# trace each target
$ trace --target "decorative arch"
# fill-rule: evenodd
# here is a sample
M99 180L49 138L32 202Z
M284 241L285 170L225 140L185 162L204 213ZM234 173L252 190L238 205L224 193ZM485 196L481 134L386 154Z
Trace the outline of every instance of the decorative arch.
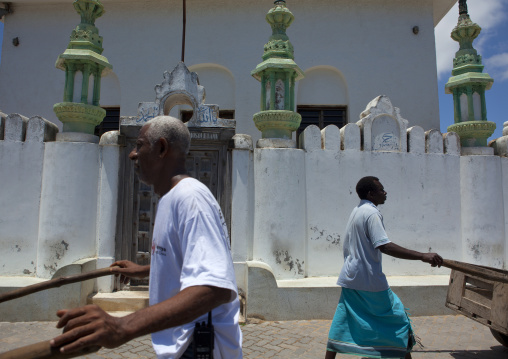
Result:
M330 125L335 125L339 127L345 126L349 121L349 114L348 110L349 102L349 96L347 83L342 73L334 67L325 65L311 67L305 71L305 78L299 81L297 85L296 111L301 115L302 119L300 126L296 132L297 138L308 125L317 125L321 130Z
M198 74L199 84L205 88L206 92L206 96L205 103L218 105L221 110L234 110L236 106L236 89L234 75L229 69L221 65L210 63L204 63L202 64L197 64L189 67L189 70Z
M297 105L336 105L349 106L349 95L347 83L342 73L334 67L325 65L311 67L305 71L305 77L298 82L297 101Z

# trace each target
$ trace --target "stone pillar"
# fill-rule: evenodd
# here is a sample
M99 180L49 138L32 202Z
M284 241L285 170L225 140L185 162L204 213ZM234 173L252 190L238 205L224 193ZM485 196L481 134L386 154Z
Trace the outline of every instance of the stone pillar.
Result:
M61 268L82 259L96 257L97 211L97 201L99 166L99 147L97 143L56 141L46 143L42 183L39 225L39 236L37 252L37 276L41 278L50 278Z

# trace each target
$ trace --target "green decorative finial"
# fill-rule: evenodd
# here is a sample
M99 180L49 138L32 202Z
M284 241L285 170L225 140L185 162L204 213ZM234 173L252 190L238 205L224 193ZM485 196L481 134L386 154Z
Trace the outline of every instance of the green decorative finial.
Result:
M254 121L257 127L262 133L262 138L292 139L292 132L297 130L301 121L301 116L295 112L295 83L303 77L303 72L294 61L294 50L285 30L293 23L294 17L287 7L284 0L275 1L275 5L266 16L266 21L270 24L272 31L269 41L264 47L263 61L250 74L261 83L261 111L254 115Z
M294 20L294 16L293 15L286 6L286 2L281 0L279 1L275 1L275 7L270 10L266 16L266 20L270 25L272 29L272 35L269 40L269 42L265 45L263 59L265 60L271 57L287 58L294 59L294 51L293 46L289 40L289 38L286 33L287 28L291 25Z
M81 20L82 24L85 24L95 26L95 20L104 14L104 8L99 0L76 0L73 4L75 9L81 16Z
M73 6L81 17L81 22L71 33L69 45L63 54L58 57L56 67L64 71L66 75L64 93L64 102L53 105L57 116L63 124L63 132L81 132L93 134L95 126L101 123L107 112L99 106L101 77L112 68L106 57L102 56L103 49L102 44L103 38L99 35L99 31L95 25L95 20L105 13L104 8L99 0L75 0ZM78 97L74 95L76 72L82 73L81 93ZM89 97L89 83L93 80L93 93Z
M490 89L494 81L487 73L483 73L482 57L473 46L473 42L481 32L481 27L471 21L468 11L466 0L460 0L458 24L452 31L451 35L452 39L458 42L460 46L453 61L452 75L445 87L445 92L454 96L454 125L448 126L448 131L459 133L462 147L480 147L487 146L487 138L492 135L496 127L495 123L487 121L486 110L485 91Z

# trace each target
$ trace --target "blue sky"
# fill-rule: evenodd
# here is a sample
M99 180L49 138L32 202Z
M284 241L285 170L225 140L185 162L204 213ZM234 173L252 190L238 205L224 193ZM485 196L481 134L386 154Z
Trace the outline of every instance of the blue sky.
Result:
M506 112L501 110L508 99L508 0L468 0L468 6L469 14L472 21L478 24L483 29L473 45L483 57L484 72L488 73L494 80L492 88L486 92L487 112L487 119L496 123L497 127L491 139L502 137L503 122L507 121ZM441 132L447 132L446 128L453 123L453 96L444 93L444 86L451 75L452 63L455 53L459 48L459 44L450 38L451 31L457 25L458 13L458 5L455 5L435 29L436 43L439 95Z
M508 121L508 117L505 116L506 112L501 110L508 98L508 0L468 0L468 7L471 20L482 27L482 31L474 43L475 47L483 57L484 69L495 80L491 90L486 92L487 110L487 120L497 123L497 128L491 139L502 136L503 122ZM452 63L455 53L458 49L458 43L450 39L450 33L457 23L458 13L458 5L455 5L435 29L436 42L439 95L441 132L447 132L447 127L453 123L453 97L444 93L444 86L451 75ZM1 62L1 44L3 37L3 23L0 21L0 64Z

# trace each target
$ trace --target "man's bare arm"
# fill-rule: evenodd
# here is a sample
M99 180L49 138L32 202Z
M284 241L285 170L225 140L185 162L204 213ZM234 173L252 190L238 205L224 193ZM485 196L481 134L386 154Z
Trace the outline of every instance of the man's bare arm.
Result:
M443 261L442 257L436 253L426 253L418 252L413 250L407 249L396 244L391 242L378 247L381 251L383 253L391 256L397 258L409 260L420 260L426 263L430 263L433 267L437 266L440 267Z
M51 345L55 347L63 346L61 352L70 353L83 348L95 346L102 346L108 348L113 348L121 345L137 337L191 322L214 308L231 300L231 291L227 289L209 286L193 286L185 289L173 297L153 306L145 308L127 316L119 318L110 316L97 306L93 305L71 310L62 310L56 313L60 318L56 328L64 328L64 333L51 341Z

